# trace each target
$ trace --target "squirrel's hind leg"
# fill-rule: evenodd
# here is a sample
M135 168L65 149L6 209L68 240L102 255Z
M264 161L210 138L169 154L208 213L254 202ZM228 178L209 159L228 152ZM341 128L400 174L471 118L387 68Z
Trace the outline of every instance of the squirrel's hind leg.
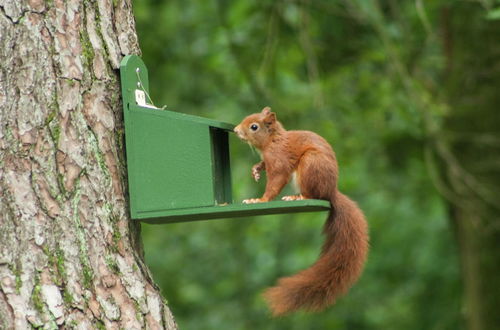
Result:
M297 170L297 180L300 192L305 198L330 200L336 191L338 170L335 160L332 155L327 154L316 150L306 151L301 158Z

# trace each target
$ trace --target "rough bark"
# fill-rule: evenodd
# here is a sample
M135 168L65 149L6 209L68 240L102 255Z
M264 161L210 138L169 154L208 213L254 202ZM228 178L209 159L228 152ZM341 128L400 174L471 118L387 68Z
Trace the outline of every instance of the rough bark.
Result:
M138 235L140 227L129 220L127 208L123 137L123 127L118 70L122 55L139 52L130 0L56 0L52 1L30 0L0 0L0 259L0 329L39 327L134 329L141 328L177 328L173 318L143 262Z

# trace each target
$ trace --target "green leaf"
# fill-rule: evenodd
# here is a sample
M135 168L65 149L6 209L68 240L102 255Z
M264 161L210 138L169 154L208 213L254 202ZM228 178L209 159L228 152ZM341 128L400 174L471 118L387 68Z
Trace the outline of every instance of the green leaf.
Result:
M493 9L489 11L488 12L486 16L487 19L492 20L496 20L500 19L500 7Z

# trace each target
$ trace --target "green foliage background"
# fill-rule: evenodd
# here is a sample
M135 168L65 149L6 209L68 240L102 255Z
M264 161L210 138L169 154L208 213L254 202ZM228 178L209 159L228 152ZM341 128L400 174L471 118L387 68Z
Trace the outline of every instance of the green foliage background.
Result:
M152 97L157 105L166 104L169 110L195 114L234 123L267 105L271 106L286 128L312 130L325 137L336 150L340 168L340 189L360 204L370 224L371 250L366 269L360 281L333 307L319 314L298 314L278 319L271 319L259 293L281 276L292 274L310 265L317 257L322 241L320 232L326 214L284 215L155 226L143 225L143 235L147 262L182 329L462 329L462 290L457 249L449 221L447 205L435 189L437 169L426 155L428 143L450 110L442 95L440 82L447 65L440 21L443 7L455 5L454 1L253 1L162 1L134 1L138 33L144 60L149 69ZM234 200L260 196L265 184L251 181L250 167L260 159L245 145L235 139L231 141ZM495 20L495 11L486 12L476 3L470 3L471 9Z

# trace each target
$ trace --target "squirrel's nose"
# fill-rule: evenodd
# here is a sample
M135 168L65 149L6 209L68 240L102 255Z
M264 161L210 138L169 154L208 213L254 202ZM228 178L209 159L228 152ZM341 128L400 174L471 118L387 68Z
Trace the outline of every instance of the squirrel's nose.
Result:
M239 125L234 128L234 133L239 137L237 138L244 139L243 135L244 135L240 125Z

